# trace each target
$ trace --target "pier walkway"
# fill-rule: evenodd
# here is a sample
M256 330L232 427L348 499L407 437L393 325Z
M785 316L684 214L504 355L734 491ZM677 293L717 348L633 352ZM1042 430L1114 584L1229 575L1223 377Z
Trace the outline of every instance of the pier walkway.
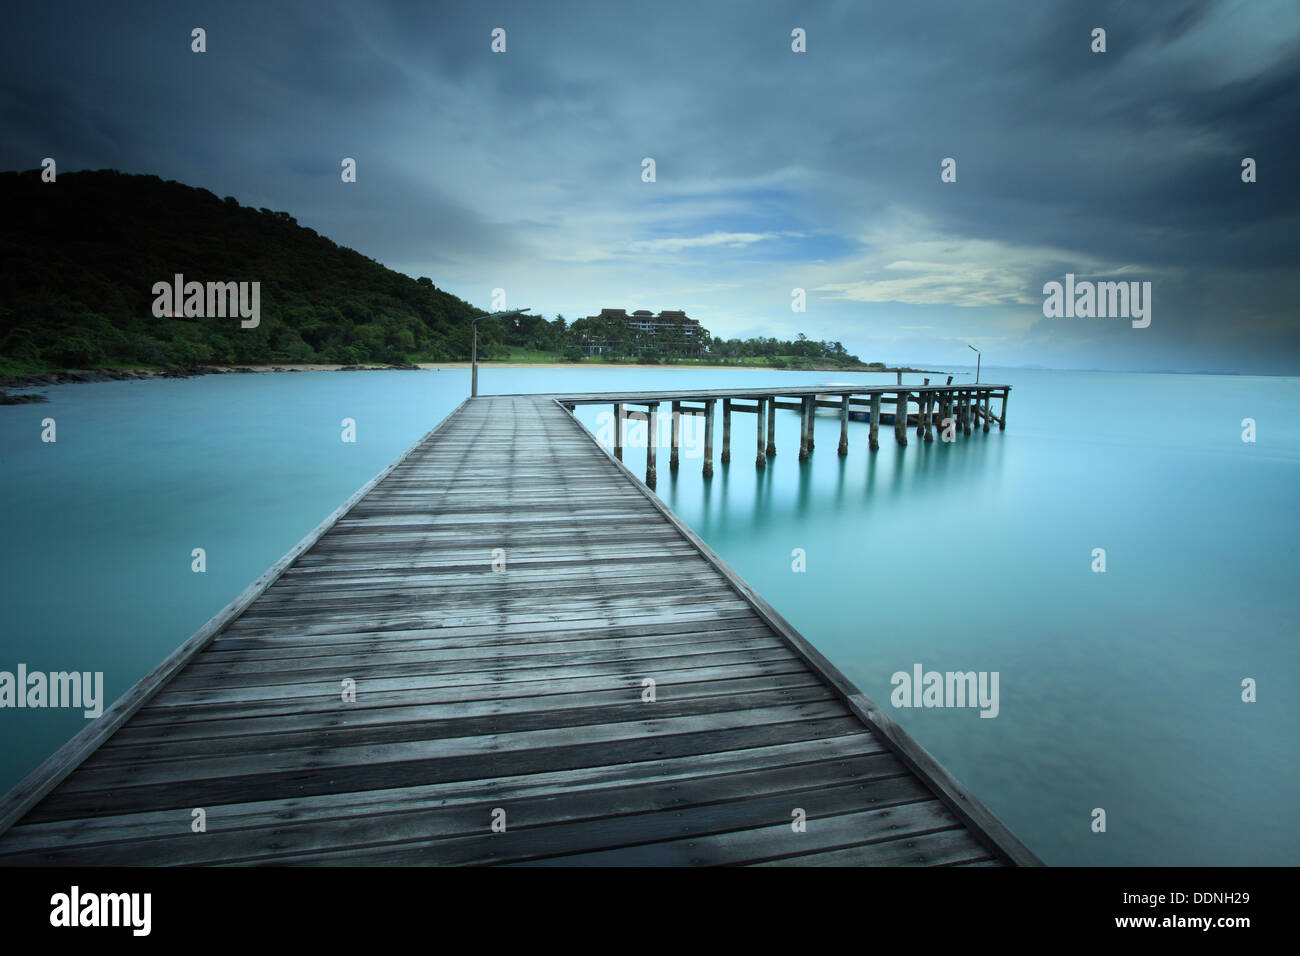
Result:
M967 791L838 672L584 429L554 397L505 396L472 398L340 508L168 659L0 801L0 865L366 864L1037 864L1037 859Z

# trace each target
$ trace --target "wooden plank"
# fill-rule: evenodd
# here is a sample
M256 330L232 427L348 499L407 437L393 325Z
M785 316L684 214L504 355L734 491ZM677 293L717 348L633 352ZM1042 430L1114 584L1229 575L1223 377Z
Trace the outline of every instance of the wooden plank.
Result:
M821 684L774 690L760 690L682 699L664 699L651 709L641 700L639 685L596 704L574 699L542 707L537 698L524 699L527 707L506 707L503 702L456 703L431 707L394 709L368 713L369 720L346 723L334 719L323 725L319 718L296 730L282 722L258 734L222 734L235 722L225 721L221 727L202 727L203 735L178 736L168 733L161 736L124 738L118 735L82 765L88 770L106 770L114 767L155 765L172 759L209 759L296 750L332 751L336 749L490 735L500 731L507 716L512 733L587 727L643 720L649 710L658 719L693 717L777 706L783 707L829 701L833 694ZM249 721L243 721L238 729L246 731Z
M749 751L712 753L653 761L627 766L608 766L519 777L499 777L382 791L334 794L250 804L229 804L209 807L212 830L237 830L389 813L402 810L497 801L507 793L513 800L524 800L536 795L595 792L652 780L668 784L766 768L805 767L831 760L853 768L844 758L856 761L871 758L857 754L858 737L843 737L760 747ZM113 841L146 839L177 823L174 812L119 814L86 821L59 821L16 828L7 844L20 855L58 846L98 846ZM0 862L13 862L11 855Z
M350 708L343 711L263 715L254 720L243 717L210 718L202 714L193 714L197 719L147 723L134 720L115 734L111 746L100 748L100 755L122 746L213 738L234 739L308 730L328 730L429 720L447 720L587 707L623 706L629 700L628 687L620 689L578 694L553 693L528 696L449 700L439 703L411 703L377 707ZM796 671L789 674L744 679L731 678L662 685L659 699L669 703L741 696L782 693L787 701L805 691L822 687L812 674Z
M657 737L637 736L493 752L490 741L481 741L480 748L464 753L382 763L358 763L301 769L291 772L272 770L232 778L222 777L157 782L151 786L73 791L58 788L24 818L33 822L164 809L181 809L235 801L244 802L274 799L290 794L305 796L426 784L433 780L453 781L480 778L488 764L497 775L508 776L641 761L678 755L701 754L861 732L861 724L854 716L757 724Z
M754 865L763 866L940 866L987 862L998 866L996 861L990 860L986 850L961 826L906 837L859 844L842 848L782 857L764 861Z
M457 865L546 861L563 865L690 865L750 862L777 854L808 834L795 834L790 826L791 808L806 803L811 813L833 814L848 807L861 807L864 796L860 787L848 786L770 795L750 795L745 799L677 809L670 813L644 813L622 817L599 817L543 826L527 815L504 834L482 836L483 816L465 819L458 834L452 825L443 837L388 840L387 845L328 851L309 855L285 854L274 859L277 864L400 865L432 863ZM920 831L954 821L912 776L892 776L876 781L871 802L882 808L858 814L840 829L873 833L898 832L899 825ZM534 809L530 803L517 811L521 816Z
M556 856L537 862L555 865L633 865L638 866L733 865L777 861L785 865L799 854L839 847L855 839L874 838L873 845L884 845L883 856L889 852L889 845L903 835L920 836L957 823L937 799L901 803L884 785L875 789L883 795L883 808L817 817L816 810L835 805L831 800L804 809L809 811L808 830L795 833L789 821L727 832L697 834L688 838L645 844L616 852L606 850L565 856ZM897 778L888 782L895 788L905 793L909 785L917 787L917 781ZM876 861L867 858L858 864L875 865Z
M421 807L484 802L508 793L518 801L536 794L576 793L631 785L646 779L665 782L776 767L799 767L814 763L862 757L884 752L865 731L857 734L644 761L628 765L610 765L515 776L495 776L383 790L356 791L238 803L208 805L213 830L283 825L288 822L325 820L356 815L369 815ZM5 834L4 849L9 856L63 846L96 846L114 842L146 839L177 824L174 811L151 811L17 825Z
M560 833L562 842L585 824L598 829L611 818L638 813L648 806L672 810L663 816L680 819L686 813L703 820L763 812L751 803L758 794L770 804L783 799L828 805L857 804L852 792L866 781L890 782L906 777L906 771L890 754L878 752L844 759L769 768L746 768L727 774L647 780L630 786L531 794L526 802L517 802L510 793L496 794L491 799L406 807L381 813L353 813L320 821L308 820L234 829L210 829L200 841L178 828L173 833L146 837L115 848L115 858L125 865L273 861L284 857L288 846L293 857L322 851L333 853L354 848L363 854L377 845L405 850L411 842L458 838L448 853L462 855L451 862L474 862L475 842L488 851L497 838L486 828L494 803L508 808L508 833L533 828L535 846ZM92 849L23 854L23 862L66 865L95 859ZM656 832L672 824L660 819Z
M607 404L616 401L638 404L676 400L701 403L709 398L720 399L737 398L754 400L761 395L773 394L770 390L738 389L680 389L669 391L636 391L585 393L570 392L560 393L530 393L526 395L508 395L494 396L499 399L515 399L525 401L552 401L571 404ZM903 382L890 385L872 385L860 384L839 386L821 385L781 387L780 396L816 399L818 395L837 396L847 393L870 396L884 394L896 394ZM909 385L908 389L914 393L929 391L938 392L947 386L935 385ZM1009 390L1013 387L1008 384L980 383L980 387L996 390Z
M201 721L231 718L254 720L269 716L317 713L340 714L339 694L329 693L307 698L269 698L254 700L213 701L156 698L139 711L132 724L175 724L186 721ZM500 683L484 676L473 682L427 687L409 684L387 689L368 687L349 710L457 701L500 700L503 690ZM772 661L687 667L658 671L656 678L658 688L683 686L694 682L753 678L774 679L807 672L805 666L795 656ZM558 679L545 677L529 681L513 682L507 690L512 698L568 694L597 694L608 691L623 693L634 683L640 688L640 680L622 673Z

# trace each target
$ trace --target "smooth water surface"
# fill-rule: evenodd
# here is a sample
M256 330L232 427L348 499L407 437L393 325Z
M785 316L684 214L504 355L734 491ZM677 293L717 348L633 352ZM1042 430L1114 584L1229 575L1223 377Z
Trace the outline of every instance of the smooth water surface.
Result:
M1294 582L1295 495L1300 474L1300 379L984 370L983 380L1013 384L1006 430L898 447L886 425L877 454L867 452L867 424L850 422L848 455L838 457L839 418L823 410L810 462L797 462L798 413L777 412L777 456L756 471L754 415L734 415L731 464L702 479L699 438L688 420L681 468L668 468L668 414L662 415L658 494L734 568L1050 864L1293 864L1300 831L1295 729L1300 722L1300 602ZM0 407L0 578L5 608L0 670L103 670L108 703L139 679L360 486L452 410L468 391L468 371L260 374L51 387L48 404ZM479 372L483 393L785 386L825 382L891 384L894 376L730 370L488 369ZM891 674L925 670L999 673L999 713L989 720L971 708L893 708ZM11 786L86 722L78 711L5 709L0 786ZM608 440L609 407L579 406L578 419ZM646 581L646 593L672 602L675 581ZM628 467L643 474L645 449L628 447ZM206 549L207 573L191 572L192 549ZM1241 701L1244 678L1257 680L1257 703ZM57 442L40 441L44 418L56 419ZM1093 808L1106 809L1107 831L1092 833ZM356 443L340 440L345 417L356 421ZM1256 420L1257 441L1242 442L1244 418ZM1096 548L1105 549L1106 571L1094 573Z

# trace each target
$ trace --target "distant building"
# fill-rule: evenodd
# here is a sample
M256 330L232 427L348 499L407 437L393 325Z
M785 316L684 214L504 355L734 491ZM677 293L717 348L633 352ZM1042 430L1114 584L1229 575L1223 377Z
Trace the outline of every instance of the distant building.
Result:
M664 310L656 314L648 310L636 310L629 314L626 309L603 308L598 315L587 317L601 322L622 321L631 329L657 337L662 336L665 341L665 346L686 354L698 355L702 349L697 341L702 327L699 321L689 318L682 310ZM608 345L593 343L584 347L590 354L601 354L610 350ZM655 346L640 346L637 351L641 351Z

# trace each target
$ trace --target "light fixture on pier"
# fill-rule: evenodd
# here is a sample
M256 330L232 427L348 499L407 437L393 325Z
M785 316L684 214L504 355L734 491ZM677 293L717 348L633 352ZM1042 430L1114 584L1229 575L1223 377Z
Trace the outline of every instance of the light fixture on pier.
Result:
M471 397L477 397L477 322L487 318L501 318L512 317L516 324L520 314L530 311L530 307L502 312L490 313L473 319L471 325L473 334L472 347L472 372Z
M977 371L975 380L975 384L979 382L980 367L981 355L980 350L968 344L968 347L977 352Z

